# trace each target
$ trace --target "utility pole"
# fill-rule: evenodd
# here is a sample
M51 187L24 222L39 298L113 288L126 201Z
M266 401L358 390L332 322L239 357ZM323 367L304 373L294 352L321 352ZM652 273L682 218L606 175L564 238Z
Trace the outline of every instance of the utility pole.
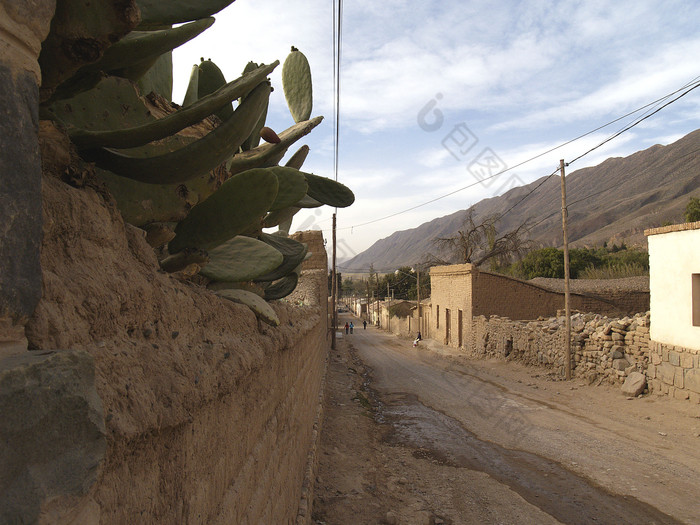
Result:
M560 161L562 210L563 241L564 261L565 296L566 334L565 371L565 376L566 380L571 380L571 323L570 300L570 274L569 261L568 238L568 212L566 200L565 171L565 162L562 158Z
M334 212L332 219L332 240L333 244L332 257L332 312L332 334L331 347L334 351L336 347L337 311L336 302L337 288L336 265L336 215Z
M366 303L365 316L367 321L370 322L370 290L369 279L367 282L367 299Z
M418 330L422 335L421 316L420 281L420 270L418 266L416 266L417 276L417 300L418 322Z
M380 291L379 287L379 283L378 272L375 274L376 280L377 299L377 303L379 303ZM380 319L380 315L379 304L377 304L376 307L376 311L375 311L377 318L377 326L381 326Z

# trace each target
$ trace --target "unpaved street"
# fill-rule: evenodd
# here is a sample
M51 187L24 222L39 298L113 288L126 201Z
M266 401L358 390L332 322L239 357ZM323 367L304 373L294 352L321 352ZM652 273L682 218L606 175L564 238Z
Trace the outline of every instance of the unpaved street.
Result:
M341 524L600 523L700 523L700 505L696 502L700 483L700 407L654 395L628 400L616 388L585 386L580 381L562 382L547 376L545 370L492 361L476 361L444 354L443 348L427 342L414 349L410 342L369 327L366 332L361 327L341 340L331 358L326 391L326 405L313 515L317 524Z

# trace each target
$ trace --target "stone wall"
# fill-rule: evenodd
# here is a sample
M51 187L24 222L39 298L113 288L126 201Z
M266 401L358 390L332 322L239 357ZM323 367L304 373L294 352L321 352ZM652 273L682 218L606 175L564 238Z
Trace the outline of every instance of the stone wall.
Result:
M604 381L611 383L621 383L633 371L645 372L648 366L649 324L649 314L645 313L619 319L593 314L574 313L572 317L572 370L575 376L585 377L589 382ZM556 373L563 374L565 362L565 316L541 318L535 321L516 321L496 316L487 317L479 316L474 319L471 344L467 350L469 354L480 357L494 357L504 359L515 359L530 365L543 366L553 369Z
M44 237L41 254L43 277L42 297L26 328L30 351L0 363L0 397L5 425L0 425L3 452L0 456L0 523L308 523L309 486L319 422L319 399L327 352L325 251L314 250L321 269L305 268L298 291L286 301L272 303L282 324L275 328L260 323L248 308L222 299L181 276L163 273L142 231L123 223L108 195L91 188L74 188L48 176L43 181ZM47 398L66 398L64 404L30 403L44 388ZM27 404L17 392L26 392Z
M650 363L648 368L647 375L653 390L680 399L689 399L694 402L700 403L700 350L691 349L650 341Z

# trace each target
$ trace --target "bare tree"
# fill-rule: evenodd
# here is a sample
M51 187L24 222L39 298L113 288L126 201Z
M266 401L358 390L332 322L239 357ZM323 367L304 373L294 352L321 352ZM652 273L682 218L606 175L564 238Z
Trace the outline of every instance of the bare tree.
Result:
M500 233L496 227L501 218L497 215L492 215L485 218L479 223L475 223L473 208L470 208L466 213L462 227L453 236L435 238L434 243L438 252L444 254L447 260L431 254L428 259L431 265L456 263L469 263L478 267L489 261L498 265L509 264L515 258L521 258L532 246L532 242L526 238L528 232L527 221L511 231Z

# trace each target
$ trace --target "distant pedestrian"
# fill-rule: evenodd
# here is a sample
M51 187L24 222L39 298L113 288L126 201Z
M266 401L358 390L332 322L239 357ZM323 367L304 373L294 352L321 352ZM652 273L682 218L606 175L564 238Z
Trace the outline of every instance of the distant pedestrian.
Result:
M354 326L353 322L350 322L349 326L350 334L354 333L353 332Z
M365 319L363 322L363 329L366 330L367 322Z
M345 333L348 334L349 332L349 325L346 321L345 328Z

